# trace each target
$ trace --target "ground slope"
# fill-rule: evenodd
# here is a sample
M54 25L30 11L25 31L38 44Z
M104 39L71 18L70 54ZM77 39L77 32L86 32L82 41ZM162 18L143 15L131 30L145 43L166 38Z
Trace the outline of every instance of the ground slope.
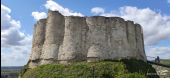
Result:
M83 62L74 63L65 65L63 64L51 64L43 65L33 69L25 69L25 73L24 70L22 73L24 74L21 74L22 78L148 78L160 78L154 73L156 72L154 68L150 65L140 60L135 60L133 59L129 60L123 59L125 60L108 60L91 63Z

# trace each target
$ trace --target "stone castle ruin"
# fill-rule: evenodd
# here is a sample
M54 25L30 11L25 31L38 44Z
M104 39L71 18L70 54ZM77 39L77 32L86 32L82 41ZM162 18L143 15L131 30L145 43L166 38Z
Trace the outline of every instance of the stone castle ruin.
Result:
M133 58L142 60L146 60L146 57L144 49L144 45L143 34L141 26L139 24L135 24L131 21L125 21L124 19L117 17L112 17L94 16L88 17L68 16L64 16L57 11L49 11L48 13L48 17L45 19L41 19L35 24L34 28L33 39L32 48L32 52L28 64L30 68L33 68L39 65L54 63L68 63L82 61L92 62L97 60L114 59L120 59L127 58L125 59Z

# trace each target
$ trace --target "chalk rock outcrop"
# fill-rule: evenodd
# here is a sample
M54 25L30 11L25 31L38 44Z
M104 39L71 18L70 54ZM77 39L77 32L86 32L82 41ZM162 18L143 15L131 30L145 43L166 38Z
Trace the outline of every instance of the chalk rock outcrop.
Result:
M31 68L33 68L39 65L53 63L68 63L82 61L86 61L90 62L99 60L110 59L117 59L128 58L126 59L133 58L142 60L146 61L146 57L144 49L143 32L141 26L138 24L134 24L134 22L132 21L125 21L124 19L117 17L110 17L96 16L88 17L68 16L64 16L58 12L56 11L50 11L49 10L47 19L42 19L38 21L37 22L34 27L34 31L32 47L32 52L30 57L29 66Z

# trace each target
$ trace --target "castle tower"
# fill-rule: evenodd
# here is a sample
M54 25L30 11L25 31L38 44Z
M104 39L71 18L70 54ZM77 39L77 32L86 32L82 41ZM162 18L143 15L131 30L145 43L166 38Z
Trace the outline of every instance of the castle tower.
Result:
M143 34L142 28L139 24L135 24L136 26L135 25L136 29L136 34L137 48L137 56L136 54L137 58L137 59L146 60L147 59L146 56L144 48Z
M107 28L107 23L105 17L100 16L96 16L94 17L87 17L86 20L87 24L89 28L88 35L88 45L89 43L88 48L87 59L88 62L97 60L98 59L104 59L108 57L108 54L104 52L109 52L107 40L108 40L107 35L108 37Z
M58 60L59 46L62 44L64 36L64 27L65 29L64 20L64 16L62 15L57 11L49 11L48 13L47 22L45 36L45 41L43 47L43 49L41 57L42 59L41 64L55 63Z
M146 61L146 55L144 50L144 46L143 33L141 26L138 24L134 24L134 22L132 21L126 21L123 19L119 17L112 17L96 16L88 17L68 16L64 16L57 11L50 11L49 10L47 19L42 19L40 20L35 24L33 37L32 50L31 56L29 62L29 66L31 67L35 67L41 64L62 63L68 63L81 61L94 62L92 61L111 59L109 60L124 59L128 59L132 58L141 60Z
M85 45L85 37L84 37L86 34L86 25L87 27L85 20L85 19L86 18L82 17L66 16L65 19L65 30L63 44L61 48L62 49L58 56L59 57L58 61L59 59L60 63L65 63L75 61L81 61L86 59L87 51L85 51L86 46Z
M29 63L30 67L35 67L39 64L40 60L40 55L41 55L44 42L45 38L45 31L46 23L46 19L41 19L38 21L37 22L34 27L33 41L32 44L32 53L30 59L30 65Z
M124 21L124 19L117 17L112 17L109 22L110 28L109 27L110 31L109 30L110 34L110 42L109 40L110 45L108 45L112 48L110 49L111 53L109 54L109 56L110 54L109 59L116 59L127 58L127 55L130 55L128 54L129 50L128 50L129 48L128 41L127 37L128 39L127 35L128 29L127 31L126 21Z

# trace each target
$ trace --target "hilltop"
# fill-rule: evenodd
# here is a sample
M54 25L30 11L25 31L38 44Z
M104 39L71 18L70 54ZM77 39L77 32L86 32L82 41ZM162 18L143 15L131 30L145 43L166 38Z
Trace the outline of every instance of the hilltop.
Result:
M26 72L22 74L22 78L95 78L93 77L98 78L147 78L145 77L152 78L160 78L154 73L156 73L155 69L151 66L153 65L148 64L145 62L141 60L137 60L133 59L129 60L126 59L122 60L107 60L95 62L90 62L92 63L86 62L79 62L68 64L50 64L38 66L37 68L30 69L26 69ZM152 75L150 74L154 74L156 75Z

